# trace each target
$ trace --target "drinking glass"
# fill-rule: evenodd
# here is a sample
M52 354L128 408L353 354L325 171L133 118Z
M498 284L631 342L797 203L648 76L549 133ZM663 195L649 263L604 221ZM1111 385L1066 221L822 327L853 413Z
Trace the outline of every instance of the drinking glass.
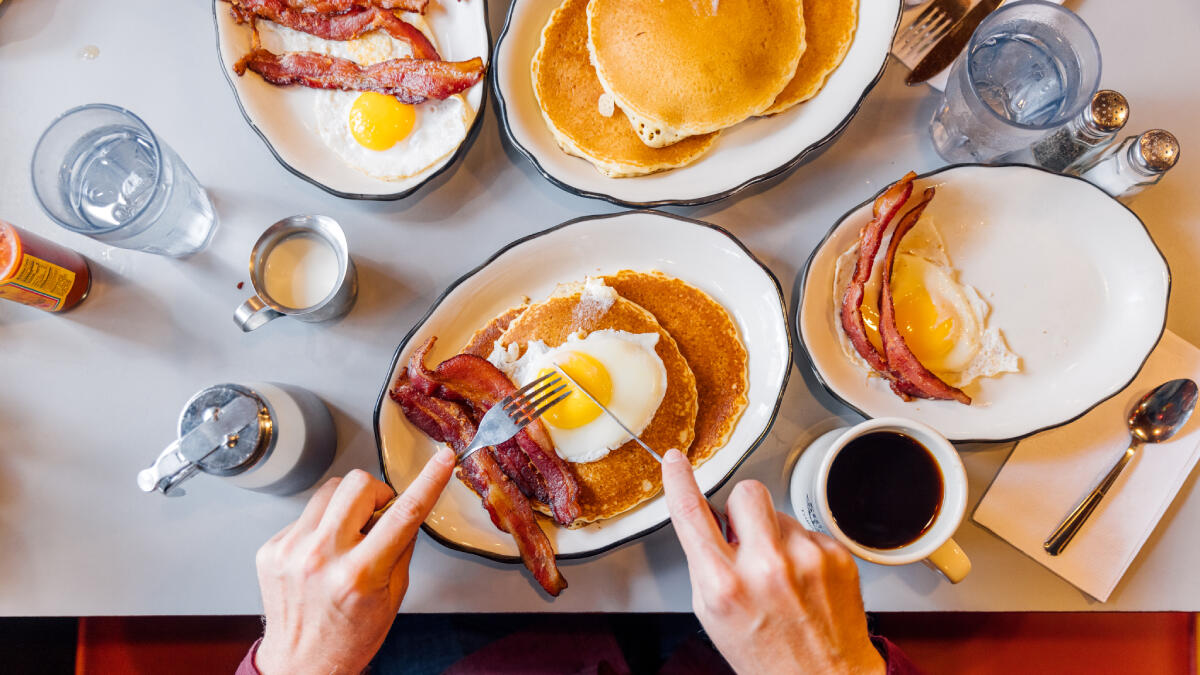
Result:
M941 102L931 120L930 133L935 149L947 162L989 162L1004 154L1031 145L1079 113L1098 88L1102 61L1096 39L1085 23L1070 10L1043 0L1025 0L1004 5L979 24L963 53L953 63Z
M53 121L40 138L33 154L31 171L35 194L45 213L64 228L117 247L179 257L198 252L209 243L216 223L215 213L207 194L178 155L151 131L142 120L128 110L105 104L91 104L70 109Z

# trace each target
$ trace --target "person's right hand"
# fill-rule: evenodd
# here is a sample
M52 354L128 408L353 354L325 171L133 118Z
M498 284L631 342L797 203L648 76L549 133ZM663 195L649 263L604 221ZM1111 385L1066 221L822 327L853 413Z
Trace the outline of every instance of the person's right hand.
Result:
M316 491L298 520L284 528L259 550L256 560L264 608L265 630L254 664L265 675L280 673L357 673L363 671L386 637L409 584L408 570L417 532L448 482L455 464L454 454L443 447L365 535L361 532L373 514L396 494L385 483L358 469L341 479L331 479Z
M735 486L727 502L728 515L738 543L729 545L723 538L695 481L690 463L675 449L664 455L663 482L671 518L688 561L694 611L716 647L738 673L884 673L887 666L869 639L856 566L850 552L829 537L808 531L788 515L776 512L768 489L757 481L743 481Z

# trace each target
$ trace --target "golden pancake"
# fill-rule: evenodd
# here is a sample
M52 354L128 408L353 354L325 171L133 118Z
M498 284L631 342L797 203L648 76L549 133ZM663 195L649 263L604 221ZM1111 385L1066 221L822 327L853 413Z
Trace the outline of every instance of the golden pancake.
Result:
M552 14L542 33L541 42L532 62L532 75L535 95L547 126L564 152L587 160L604 175L615 178L642 175L688 165L710 149L716 138L716 133L693 137L666 148L651 148L644 144L633 131L627 118L618 108L609 116L601 115L598 102L604 92L590 62L587 45L587 0L565 0Z
M698 404L694 441L687 454L693 465L698 466L725 445L748 403L748 357L735 323L724 307L703 291L682 281L657 272L647 273L626 270L601 279L622 296L650 311L673 338L692 370L696 381Z
M804 0L804 17L806 29L806 48L797 67L795 75L764 114L769 115L779 113L813 97L821 88L830 74L840 65L852 44L856 28L858 0Z
M511 308L491 320L483 327L476 331L461 353L471 354L486 359L491 354L495 342L515 319L529 306L527 302Z
M801 0L658 0L591 0L587 7L590 57L599 81L623 111L644 143L659 148L687 137L724 129L768 109L792 78L805 47L805 26Z
M580 284L574 284L542 302L530 306L511 323L497 343L504 347L515 343L523 348L530 341L541 340L549 347L561 346L572 333L581 331L586 334L603 329L621 330L636 334L657 333L659 337L655 350L667 371L667 388L663 399L652 420L639 437L661 453L672 448L685 449L692 445L697 412L697 394L695 377L675 342L649 311L626 299L617 297L605 311L587 311L581 301ZM595 462L568 463L580 486L579 501L582 515L573 526L615 516L653 497L661 490L661 470L656 460L633 441L629 441ZM545 513L543 504L534 506Z

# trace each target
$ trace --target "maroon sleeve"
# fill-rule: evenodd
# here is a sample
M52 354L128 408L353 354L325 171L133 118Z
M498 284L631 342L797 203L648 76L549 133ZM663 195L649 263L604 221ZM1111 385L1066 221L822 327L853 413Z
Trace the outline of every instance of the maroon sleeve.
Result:
M870 636L873 644L883 657L887 665L886 675L922 675L922 671L914 665L899 647L887 639L879 636Z
M253 644L235 672L235 675L262 675L255 665L254 660L262 638L258 638Z

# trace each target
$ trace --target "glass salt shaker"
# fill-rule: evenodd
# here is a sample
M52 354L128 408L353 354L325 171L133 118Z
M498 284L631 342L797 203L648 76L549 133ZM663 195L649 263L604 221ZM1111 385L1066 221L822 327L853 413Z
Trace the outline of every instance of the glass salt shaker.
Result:
M1017 161L1029 162L1053 171L1062 171L1106 146L1125 125L1130 111L1126 97L1114 90L1100 90L1093 95L1089 103L1081 112L1027 150L1019 152L1013 159Z
M1161 178L1178 160L1180 149L1178 141L1174 135L1164 130L1154 129L1137 136L1130 136L1120 143L1112 146L1083 163L1077 171L1077 175L1096 185L1112 196L1119 197L1133 195L1150 185L1157 183Z
M291 494L311 487L331 466L336 450L336 433L332 416L323 402L312 393L297 387L274 383L228 384L209 387L197 393L185 405L179 419L177 440L162 451L152 466L138 473L138 485L145 492L160 491L169 496L183 495L180 484L199 472L219 477L245 489L279 495Z

